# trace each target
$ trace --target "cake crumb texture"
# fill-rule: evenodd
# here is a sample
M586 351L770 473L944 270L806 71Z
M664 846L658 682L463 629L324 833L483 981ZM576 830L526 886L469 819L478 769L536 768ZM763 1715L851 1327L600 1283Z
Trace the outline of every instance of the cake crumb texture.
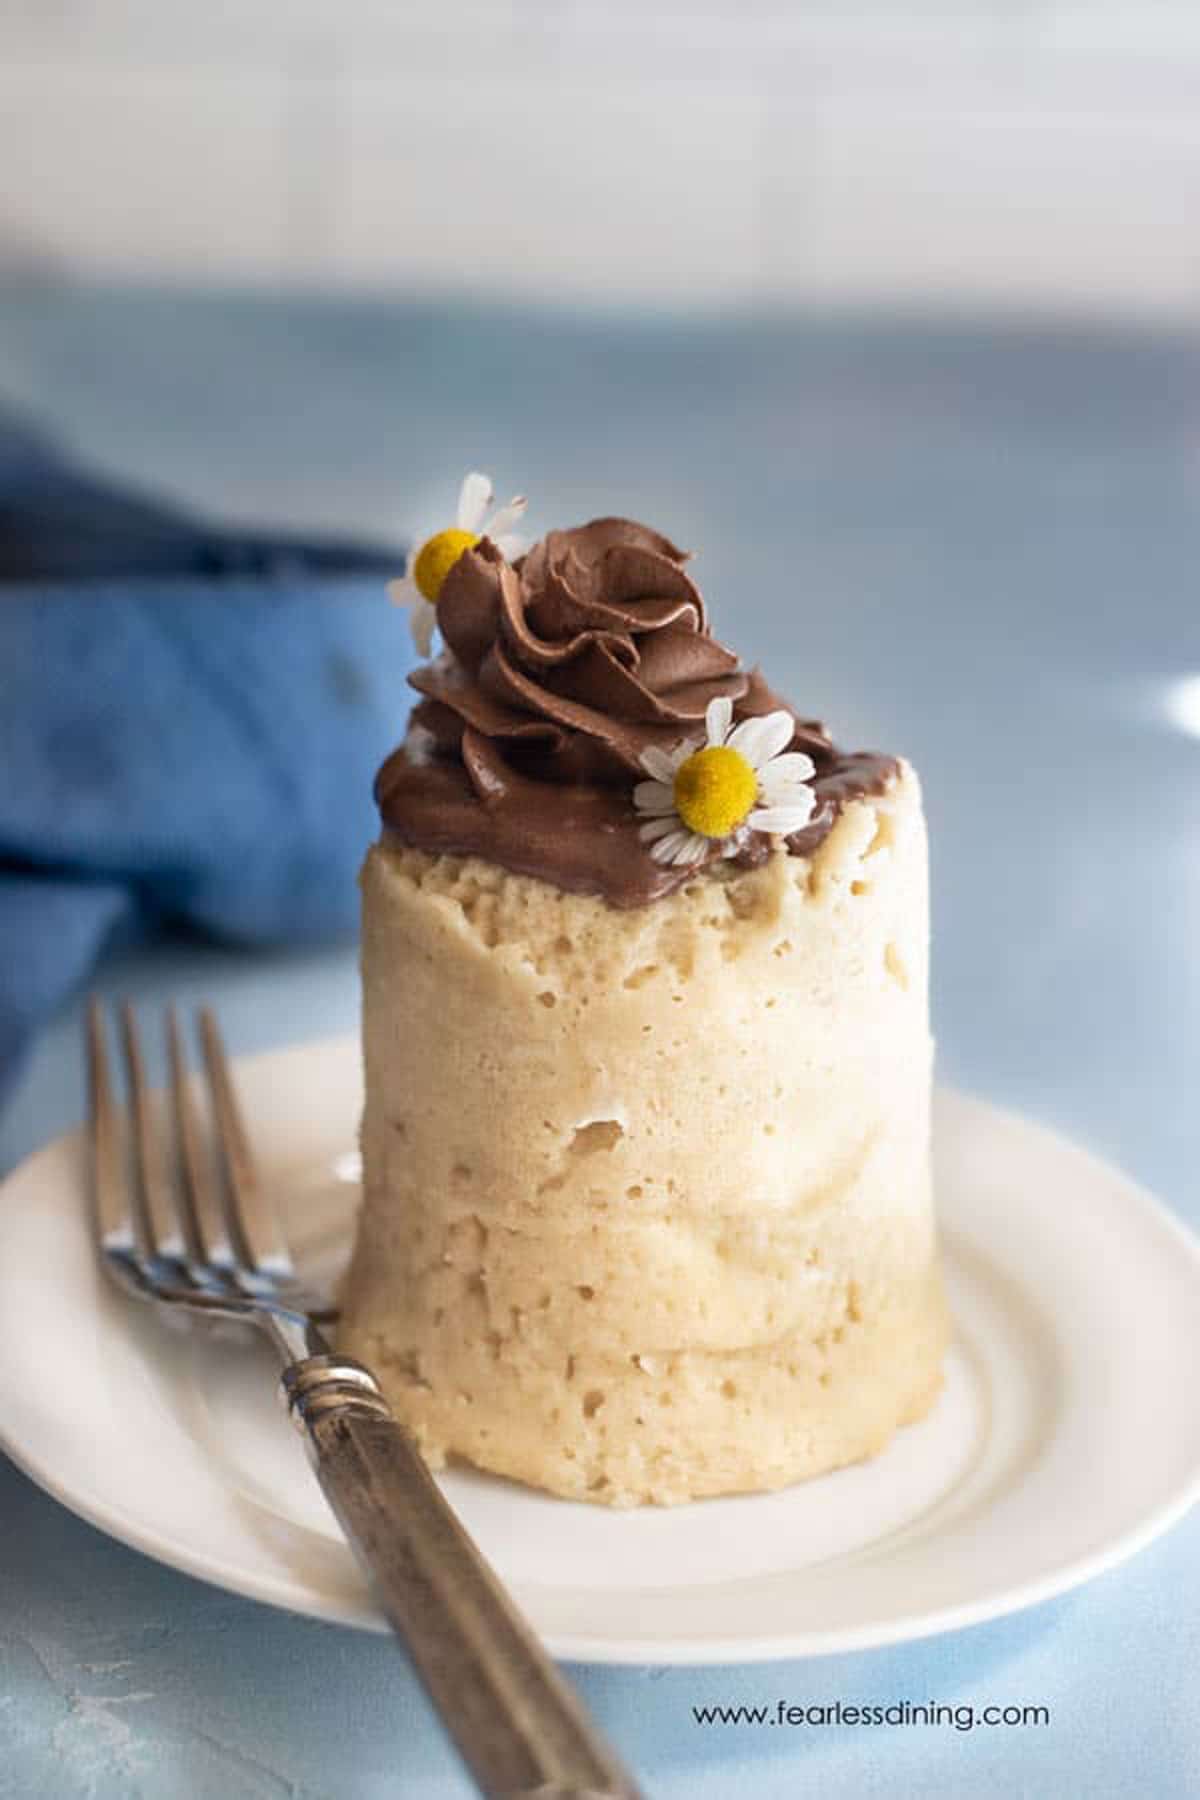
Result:
M469 858L434 856L385 840L369 851L364 870L364 1208L343 1299L342 1345L371 1365L434 1464L448 1454L569 1497L622 1506L776 1487L876 1453L898 1426L922 1416L937 1393L947 1332L930 1190L926 846L917 778L906 765L883 796L851 802L811 860L776 852L757 869L710 868L656 904L628 910Z

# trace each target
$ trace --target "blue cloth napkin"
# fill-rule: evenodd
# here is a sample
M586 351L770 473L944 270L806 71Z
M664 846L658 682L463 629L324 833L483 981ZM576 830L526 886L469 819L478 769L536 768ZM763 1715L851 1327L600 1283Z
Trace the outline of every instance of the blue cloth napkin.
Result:
M376 824L370 785L378 763L402 733L410 699L404 678L413 660L404 618L384 598L384 580L403 566L399 549L227 531L88 476L24 423L0 411L0 1103L38 1025L86 977L99 951L112 937L180 927L247 944L315 940L352 932L357 920L356 870Z

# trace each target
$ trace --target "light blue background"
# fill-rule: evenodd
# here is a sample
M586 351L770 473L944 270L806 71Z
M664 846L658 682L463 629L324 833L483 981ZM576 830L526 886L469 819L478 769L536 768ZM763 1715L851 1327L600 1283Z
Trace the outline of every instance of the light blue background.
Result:
M30 403L94 456L188 497L281 523L391 529L412 523L408 495L450 493L468 463L532 494L534 529L608 510L634 511L693 547L718 630L844 739L904 749L923 771L934 850L935 1016L943 1076L1054 1124L1121 1164L1196 1223L1200 1047L1200 742L1171 726L1163 706L1168 681L1200 666L1200 343L1131 332L870 322L569 322L449 308L214 300L27 289L0 295L0 393ZM1200 1793L1200 1520L1194 1515L1165 1539L1081 1592L1008 1621L889 1651L754 1669L575 1671L587 1698L658 1800L793 1796L1181 1796ZM400 1657L390 1643L275 1613L188 1580L104 1539L0 1463L0 1794L27 1797L446 1797L469 1792ZM213 997L239 1050L355 1026L354 949L248 956L196 944L150 950L107 966L102 985L153 1002L168 992ZM1047 1704L1049 1728L706 1728L691 1723L692 1704L782 1699ZM0 1128L0 1171L81 1115L76 1016L51 1026Z

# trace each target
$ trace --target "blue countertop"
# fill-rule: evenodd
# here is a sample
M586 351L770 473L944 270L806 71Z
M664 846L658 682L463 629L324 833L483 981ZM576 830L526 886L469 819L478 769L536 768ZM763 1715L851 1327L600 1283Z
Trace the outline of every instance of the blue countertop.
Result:
M942 1076L1061 1128L1126 1169L1200 1224L1200 599L1200 338L1081 327L852 320L569 320L464 307L86 292L52 286L0 292L0 387L101 463L246 520L395 532L420 523L470 464L533 496L532 525L632 510L692 546L718 629L843 738L903 749L922 770L933 844L934 1010ZM658 1800L765 1800L792 1795L1181 1796L1196 1794L1200 1755L1200 1519L1194 1514L1165 1539L1082 1591L1009 1620L898 1649L762 1669L575 1671L586 1696ZM401 1659L389 1643L276 1613L162 1569L75 1520L0 1459L0 1796L364 1799L378 1795L457 1796L470 1792ZM357 998L354 946L263 955L180 941L109 959L101 985L154 1000L169 992L214 997L238 1050L355 1027ZM698 1727L692 1705L837 1700L1047 1705L1046 1727ZM82 1114L77 1017L71 1010L49 1027L0 1126L0 1172Z

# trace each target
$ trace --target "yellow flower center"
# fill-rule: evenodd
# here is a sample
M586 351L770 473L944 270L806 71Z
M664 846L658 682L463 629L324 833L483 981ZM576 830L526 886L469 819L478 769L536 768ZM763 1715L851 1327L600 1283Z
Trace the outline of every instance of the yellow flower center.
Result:
M413 579L420 593L432 604L436 604L446 577L465 551L474 547L479 540L477 535L460 528L447 528L429 539L421 547L415 558L413 566Z
M723 838L743 822L754 806L757 795L757 775L745 757L730 747L708 747L689 756L676 771L673 790L676 811L684 824L694 833L709 838Z

